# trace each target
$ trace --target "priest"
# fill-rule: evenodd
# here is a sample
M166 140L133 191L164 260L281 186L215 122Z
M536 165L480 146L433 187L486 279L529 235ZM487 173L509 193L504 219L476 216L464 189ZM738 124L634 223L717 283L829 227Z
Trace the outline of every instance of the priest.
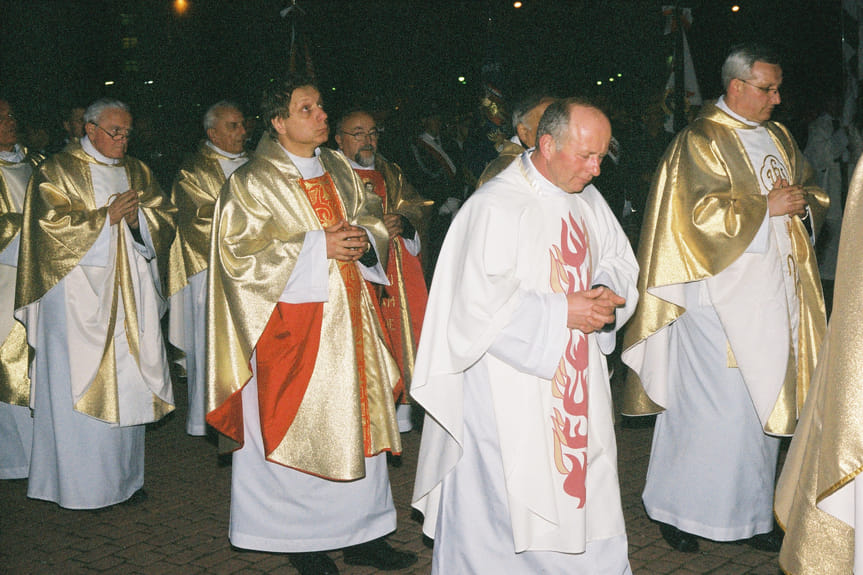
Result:
M424 516L424 533L435 540L432 573L519 573L618 574L631 573L619 489L611 396L605 356L615 348L615 333L635 309L638 267L626 237L601 195L589 182L598 175L612 135L607 117L589 102L573 98L551 103L540 120L536 150L524 153L499 175L472 195L455 219L443 246L430 296L413 382L412 397L427 410L412 503Z
M158 420L174 409L172 389L160 321L167 308L161 285L168 248L173 237L175 208L166 200L148 167L125 153L132 130L132 117L125 103L104 98L91 104L85 112L85 137L44 161L34 173L25 199L14 314L26 326L28 341L36 354L31 370L34 437L27 496L52 501L72 510L100 508L143 496L145 424Z
M399 379L398 368L387 347L365 279L385 284L387 234L379 198L368 192L343 155L321 147L330 133L320 93L310 80L292 75L266 89L261 111L268 128L251 160L232 175L215 206L209 265L207 341L208 423L233 442L230 541L239 548L291 554L290 561L303 574L338 573L337 566L325 551L343 549L346 564L369 565L379 570L402 569L416 562L415 554L395 550L382 538L397 526L389 481L385 453L402 451L394 404Z

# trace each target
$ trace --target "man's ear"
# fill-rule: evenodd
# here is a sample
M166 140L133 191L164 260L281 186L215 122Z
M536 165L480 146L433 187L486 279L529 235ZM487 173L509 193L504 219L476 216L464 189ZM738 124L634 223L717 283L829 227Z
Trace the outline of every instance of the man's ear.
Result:
M529 128L522 123L518 123L516 128L516 132L518 137L525 146L529 138L530 132Z
M282 116L277 116L271 119L271 124L277 133L278 134L285 134L284 119Z

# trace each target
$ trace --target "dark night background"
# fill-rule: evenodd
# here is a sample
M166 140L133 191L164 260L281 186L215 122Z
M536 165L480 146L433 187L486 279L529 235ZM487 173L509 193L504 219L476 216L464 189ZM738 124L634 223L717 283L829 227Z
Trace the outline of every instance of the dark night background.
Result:
M249 113L256 113L261 87L286 68L293 24L308 48L330 114L359 103L388 113L391 123L405 123L411 112L435 102L447 111L471 109L481 89L483 63L497 63L499 70L492 78L510 99L541 86L560 94L589 93L636 116L662 91L669 73L667 60L673 48L672 36L663 36L662 0L523 0L523 7L515 10L512 0L297 0L304 13L279 16L290 0L188 0L188 11L178 16L173 0L109 1L0 0L0 91L12 100L24 122L56 123L57 109L72 102L85 104L104 94L118 97L131 103L139 132L148 117L157 134L186 150L201 136L200 118L209 103L227 97L240 101ZM687 33L702 94L706 100L720 95L719 68L729 45L755 39L774 45L783 54L785 78L781 116L794 124L831 94L841 94L841 0L690 0L694 23ZM622 76L611 85L606 80L619 72Z

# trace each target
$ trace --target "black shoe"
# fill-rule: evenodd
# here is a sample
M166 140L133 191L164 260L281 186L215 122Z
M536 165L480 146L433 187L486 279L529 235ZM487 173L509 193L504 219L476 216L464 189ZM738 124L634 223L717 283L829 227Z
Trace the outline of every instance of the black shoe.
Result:
M778 553L780 550L784 538L784 534L781 529L775 528L770 532L756 535L744 541L745 544L749 546L762 551Z
M302 575L339 575L339 570L334 561L325 552L309 552L305 553L293 553L289 554L289 560L293 567Z
M692 553L698 552L699 548L698 540L696 536L686 532L682 531L671 525L663 523L659 523L661 535L671 548L681 552Z
M398 551L388 544L383 537L372 541L346 548L343 551L345 564L371 566L382 571L387 571L403 569L415 564L417 560L416 554L408 551Z

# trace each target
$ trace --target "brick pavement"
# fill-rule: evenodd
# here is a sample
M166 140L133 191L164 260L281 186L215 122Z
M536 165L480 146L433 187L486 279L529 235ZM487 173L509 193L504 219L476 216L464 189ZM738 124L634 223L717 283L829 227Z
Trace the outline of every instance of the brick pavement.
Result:
M93 573L159 575L296 573L283 555L232 550L227 538L229 508L230 466L219 465L215 445L205 438L187 436L184 431L185 388L181 382L175 387L178 411L147 431L146 488L150 498L136 505L120 505L97 511L69 511L50 503L26 499L26 480L0 480L0 574L64 574ZM625 428L617 425L622 499L629 538L631 564L634 574L750 574L775 575L780 573L775 554L757 551L743 545L702 542L700 554L685 554L673 551L662 540L655 525L646 517L640 500L647 464L652 428ZM420 561L412 568L398 572L404 575L429 573L432 549L423 542L419 522L412 515L409 504L420 436L416 431L403 435L405 451L401 468L391 468L392 491L398 510L398 531L389 539L398 546L417 552ZM372 575L374 569L345 566L339 552L331 554L345 575Z

